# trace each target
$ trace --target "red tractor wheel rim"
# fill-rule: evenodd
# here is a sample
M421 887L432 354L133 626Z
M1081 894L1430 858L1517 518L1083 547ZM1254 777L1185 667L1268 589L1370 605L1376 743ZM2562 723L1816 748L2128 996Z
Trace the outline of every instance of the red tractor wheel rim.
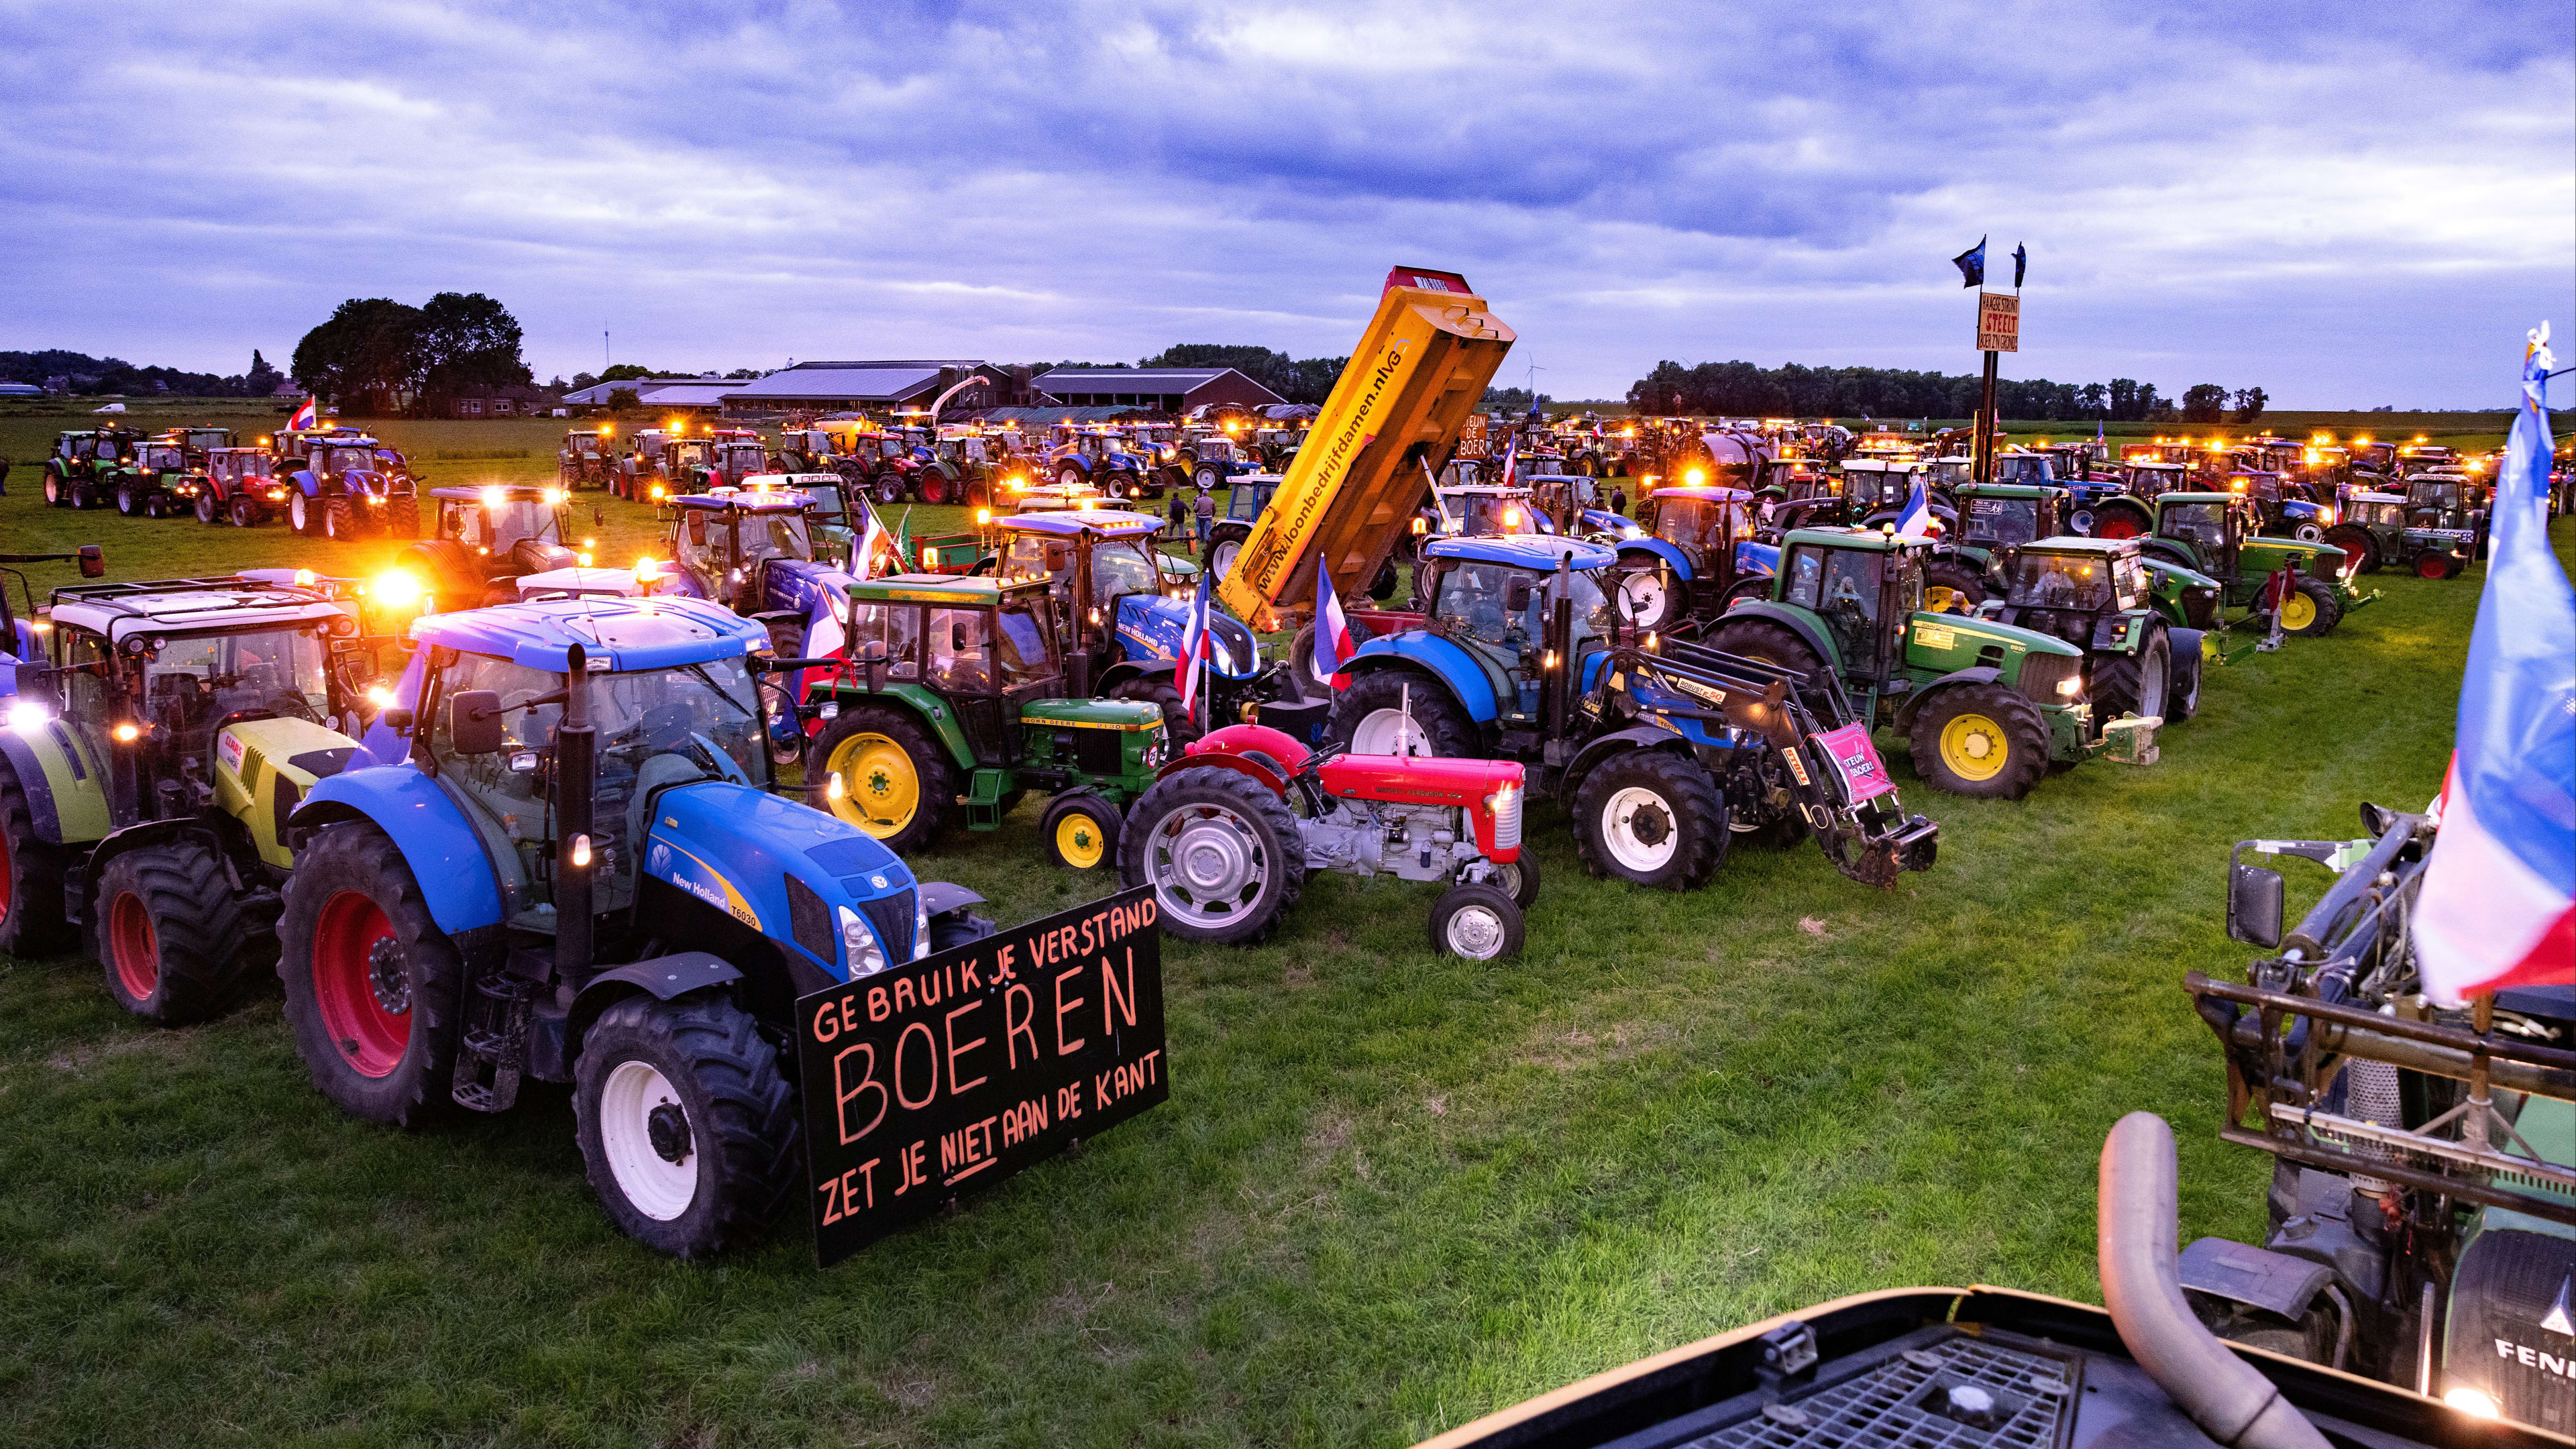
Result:
M2120 539L2140 536L2143 531L2134 518L2124 514L2117 514L2101 520L2095 531L2097 536L2109 539Z
M2341 546L2347 560L2344 572L2347 577L2357 573L2368 560L2367 551L2359 545Z
M148 910L139 896L129 891L116 896L109 909L107 929L110 958L123 989L136 1001L148 1000L158 988L157 943Z
M2445 577L2448 571L2448 559L2441 555L2428 553L2420 556L2417 562L2417 572L2421 578L2438 579Z
M327 1033L348 1064L361 1075L377 1079L392 1073L407 1051L411 1025L409 1009L394 1011L383 1001L375 976L379 949L399 950L388 917L368 896L356 891L340 891L325 903L315 928L312 965L317 1008Z

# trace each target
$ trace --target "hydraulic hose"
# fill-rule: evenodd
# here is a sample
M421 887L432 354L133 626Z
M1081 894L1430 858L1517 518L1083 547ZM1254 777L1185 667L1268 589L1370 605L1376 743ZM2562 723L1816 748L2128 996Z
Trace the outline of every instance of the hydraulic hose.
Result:
M2167 1124L2153 1113L2135 1112L2123 1117L2109 1134L2100 1160L2098 1215L2099 1272L2107 1307L2124 1345L2153 1381L2211 1437L2231 1449L2328 1449L2328 1440L2280 1395L2276 1386L2239 1358L2197 1320L2183 1296L2176 1268L2178 1170L2174 1139Z

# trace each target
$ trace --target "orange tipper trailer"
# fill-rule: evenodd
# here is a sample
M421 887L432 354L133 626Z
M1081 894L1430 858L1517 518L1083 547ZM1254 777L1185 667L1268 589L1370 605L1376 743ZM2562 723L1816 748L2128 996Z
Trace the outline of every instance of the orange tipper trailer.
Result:
M1218 592L1224 606L1262 633L1294 627L1313 612L1317 556L1324 558L1337 593L1364 591L1408 528L1430 477L1446 460L1516 337L1458 275L1400 266L1390 273L1375 315Z

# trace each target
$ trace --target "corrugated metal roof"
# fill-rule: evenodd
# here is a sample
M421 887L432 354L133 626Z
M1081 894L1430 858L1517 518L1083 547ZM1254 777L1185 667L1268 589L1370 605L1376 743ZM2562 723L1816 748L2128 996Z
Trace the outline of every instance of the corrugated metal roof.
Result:
M909 397L939 378L938 368L820 368L800 364L797 368L771 375L756 382L731 384L727 395L734 400L763 400L850 399L896 401Z
M567 393L563 399L566 404L585 406L601 406L607 403L612 392L619 389L635 389L641 402L649 405L662 390L678 387L704 385L718 385L727 390L749 385L748 380L699 377L678 379L634 379L605 382ZM712 406L713 400L707 402L687 405Z

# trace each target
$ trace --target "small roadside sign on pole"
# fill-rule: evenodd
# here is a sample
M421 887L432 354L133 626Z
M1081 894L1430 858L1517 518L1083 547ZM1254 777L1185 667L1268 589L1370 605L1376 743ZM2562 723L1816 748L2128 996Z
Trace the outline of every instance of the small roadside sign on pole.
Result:
M1984 352L2018 352L2019 295L1981 292L1979 300L1977 349Z

